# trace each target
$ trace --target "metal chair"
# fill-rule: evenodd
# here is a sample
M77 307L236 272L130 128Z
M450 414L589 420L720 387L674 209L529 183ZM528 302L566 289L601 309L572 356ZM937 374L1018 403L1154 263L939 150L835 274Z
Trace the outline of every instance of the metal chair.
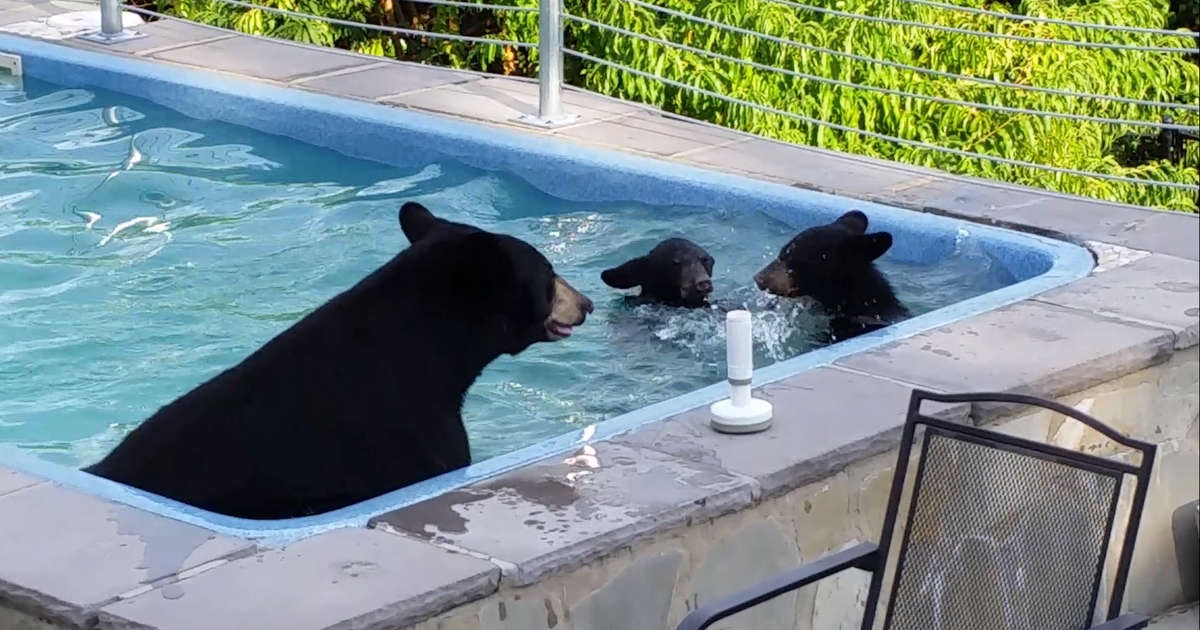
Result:
M887 630L1108 630L1144 628L1150 619L1138 614L1119 615L1155 454L1154 445L1124 437L1087 414L1058 403L1024 395L989 393L946 395L914 390L911 398L879 544L864 543L768 579L745 590L701 606L685 617L676 630L702 630L721 620L773 598L850 568L872 572L861 628L872 629L880 612ZM1027 405L1049 409L1083 423L1115 442L1141 453L1140 463L1135 465L921 415L920 406L925 400L947 403L989 402ZM1103 623L1094 626L1106 559L1117 557ZM1135 484L1125 518L1118 518L1118 501L1125 476L1132 476ZM1119 519L1126 525L1117 550L1108 548ZM886 586L889 594L881 606L881 593ZM908 473L915 454L915 473Z

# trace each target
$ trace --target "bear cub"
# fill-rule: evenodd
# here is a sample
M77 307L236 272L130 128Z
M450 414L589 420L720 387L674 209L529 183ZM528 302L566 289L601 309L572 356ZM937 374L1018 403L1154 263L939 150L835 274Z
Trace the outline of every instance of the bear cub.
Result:
M608 286L619 289L628 289L640 286L638 301L693 308L705 306L713 290L712 277L714 259L706 250L691 241L681 238L671 238L658 243L648 254L630 260L616 267L602 271L601 278Z
M808 296L820 302L832 316L830 332L835 342L881 328L909 317L909 311L897 298L889 282L873 263L891 247L893 240L889 232L866 233L869 218L860 211L854 210L846 213L830 224L809 228L799 233L782 248L777 257L755 275L754 280L760 289L782 297Z

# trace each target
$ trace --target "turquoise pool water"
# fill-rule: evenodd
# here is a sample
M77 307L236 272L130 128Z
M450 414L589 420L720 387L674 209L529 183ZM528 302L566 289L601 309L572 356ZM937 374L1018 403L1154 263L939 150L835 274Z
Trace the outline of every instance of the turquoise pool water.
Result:
M404 168L356 159L289 139L221 123L193 119L146 101L102 90L64 88L28 77L22 83L0 78L0 440L70 466L94 462L152 411L237 361L320 303L349 286L408 244L396 224L396 211L402 202L416 199L443 216L522 237L543 251L565 278L596 301L596 312L571 339L496 361L473 387L463 410L477 461L712 384L724 376L723 315L719 310L688 311L629 305L598 279L602 269L644 252L661 238L680 234L705 246L716 258L714 300L723 307L746 306L755 312L756 359L761 366L813 349L823 315L800 303L769 298L756 290L750 278L798 229L746 207L704 209L621 203L572 203L541 192L519 177L475 168L431 154L422 165ZM880 264L915 316L1011 284L1016 279L969 236L962 234L952 254L928 265L889 254Z

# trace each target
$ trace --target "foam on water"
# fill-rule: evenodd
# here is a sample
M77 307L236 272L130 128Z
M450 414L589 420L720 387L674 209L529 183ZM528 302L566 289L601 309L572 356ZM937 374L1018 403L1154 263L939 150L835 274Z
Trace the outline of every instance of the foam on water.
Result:
M395 219L403 201L419 200L441 216L518 236L539 248L571 283L596 301L597 311L572 338L495 361L471 390L463 410L477 461L719 381L723 376L725 310L746 307L754 313L755 354L758 366L788 358L817 346L826 318L815 304L766 296L754 288L751 277L797 230L747 208L653 207L631 203L587 204L569 202L544 194L517 177L431 158L419 168L402 168L367 162L241 127L191 119L144 101L101 91L66 89L27 79L22 86L0 85L0 299L0 439L73 466L95 461L154 410L241 359L313 308L348 287L407 245ZM630 304L598 278L601 270L647 251L660 239L680 234L705 246L716 259L714 308L689 310ZM1014 280L963 232L952 255L931 266L887 257L879 264L916 315L1004 286Z

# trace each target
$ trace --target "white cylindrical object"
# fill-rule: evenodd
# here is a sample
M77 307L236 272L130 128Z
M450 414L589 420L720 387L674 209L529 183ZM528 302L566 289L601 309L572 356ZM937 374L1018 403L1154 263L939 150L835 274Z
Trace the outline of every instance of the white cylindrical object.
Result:
M751 397L751 389L750 385L731 384L731 401L734 407L743 407L750 403Z
M769 402L752 398L751 388L753 373L753 349L750 311L736 310L728 313L726 320L727 352L727 375L731 391L730 398L713 404L709 409L712 415L711 424L715 430L726 433L752 433L764 430L770 426L773 410Z
M737 407L745 406L750 400L750 387L753 374L752 320L750 312L743 310L736 310L728 313L726 320L727 348L727 377L730 384L732 404Z
M727 374L730 379L742 381L751 379L753 374L753 354L751 320L750 311L740 310L728 312L726 322L727 344Z

